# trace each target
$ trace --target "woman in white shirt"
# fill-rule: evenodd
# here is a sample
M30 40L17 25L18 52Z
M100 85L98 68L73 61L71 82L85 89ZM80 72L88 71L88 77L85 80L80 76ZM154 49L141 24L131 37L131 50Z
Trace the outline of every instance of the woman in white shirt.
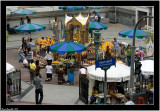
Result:
M53 68L51 65L51 63L50 61L46 67L46 70L47 78L48 79L44 80L48 82L52 80L52 76Z
M131 101L130 100L130 96L128 94L125 98L126 103L124 104L127 105L136 105Z
M47 65L50 61L52 64L53 59L53 55L49 50L49 45L47 48L45 59L47 59Z

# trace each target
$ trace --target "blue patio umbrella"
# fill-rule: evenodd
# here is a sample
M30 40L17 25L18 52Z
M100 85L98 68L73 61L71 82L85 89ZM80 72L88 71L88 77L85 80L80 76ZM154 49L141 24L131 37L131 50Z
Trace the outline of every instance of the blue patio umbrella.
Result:
M32 10L24 9L18 9L18 10L10 12L12 14L16 14L25 16L26 15L32 14L36 14L36 11Z
M102 29L106 30L107 29L107 25L97 22L93 21L90 21L89 28L89 30L104 30Z
M86 9L96 9L107 8L106 6L85 6Z
M106 25L98 22L92 21L90 21L89 28L89 33L91 33L91 37L92 39L93 35L92 31L95 30L105 30L109 27Z
M82 10L83 8L83 6L59 6L59 9L68 10L70 11L75 10Z
M83 45L78 43L72 42L61 42L63 43L58 43L54 45L50 46L50 51L53 53L57 52L59 54L66 54L64 53L70 54L74 54L75 52L80 53L81 53L86 50L86 47Z
M119 32L119 36L124 37L128 36L128 38L133 38L134 29L130 29L128 30L127 30ZM143 39L143 37L148 37L149 35L149 34L144 32L144 31L137 29L136 30L135 37L139 39Z
M15 28L16 33L17 32L21 32L19 31L24 32L30 32L41 31L45 29L47 27L45 26L33 23L28 23L26 24L25 24Z

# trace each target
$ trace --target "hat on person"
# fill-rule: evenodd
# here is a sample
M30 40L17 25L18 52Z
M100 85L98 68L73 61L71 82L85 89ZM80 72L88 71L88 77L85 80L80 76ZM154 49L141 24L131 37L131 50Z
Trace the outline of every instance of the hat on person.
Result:
M48 38L50 36L45 36Z

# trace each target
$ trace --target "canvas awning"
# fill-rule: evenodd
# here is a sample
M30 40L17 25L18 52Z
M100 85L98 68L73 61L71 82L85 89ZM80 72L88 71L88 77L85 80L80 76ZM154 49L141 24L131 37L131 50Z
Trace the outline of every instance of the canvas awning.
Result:
M14 71L15 71L15 67L12 65L8 63L6 63L6 74L8 74Z
M110 69L107 70L107 82L117 82L126 81L130 79L130 67L127 66L123 64L117 63L116 64L116 68L115 66L111 66ZM100 69L102 68L96 68L96 71L95 69L95 65L93 65L88 67L87 66L87 70L89 77L89 78L100 81L104 81L105 71L103 70Z

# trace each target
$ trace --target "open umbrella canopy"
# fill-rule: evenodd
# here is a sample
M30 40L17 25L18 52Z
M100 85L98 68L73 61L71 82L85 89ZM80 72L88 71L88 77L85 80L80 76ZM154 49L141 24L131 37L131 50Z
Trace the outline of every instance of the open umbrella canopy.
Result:
M123 64L117 63L116 64L116 68L115 66L111 66L110 69L107 70L107 82L121 82L122 80L125 81L130 79L130 67L127 66ZM104 79L105 71L100 68L96 68L96 71L95 69L95 65L94 65L87 67L87 71L89 75L89 78L100 81L104 81Z
M152 60L143 60L145 61L140 61L142 65L141 67L142 73L142 74L147 76L150 75L154 75L154 61Z
M104 30L102 29L106 30L107 29L107 25L97 22L93 21L90 21L89 28L89 30Z
M83 8L83 6L59 6L59 9L68 10L70 11L75 10L82 10Z
M6 74L8 74L14 71L15 71L15 67L8 63L6 63Z
M128 30L127 30L119 32L119 36L124 37L128 36L128 38L133 38L134 29L130 29ZM143 39L143 37L148 37L150 35L141 30L137 29L136 30L135 37L137 37L139 39Z
M41 31L45 29L47 27L45 26L33 23L28 23L26 24L19 26L21 27L16 27L15 30L17 32L21 32L19 31L26 32L30 32Z
M61 42L63 43L58 43L54 45L53 44L50 48L50 51L53 53L57 52L58 54L62 54L62 55L66 53L69 54L74 54L75 52L80 53L81 53L86 50L86 47L83 45L78 43L72 42Z
M86 9L97 9L106 8L106 6L85 6Z
M10 12L12 14L24 15L35 14L36 14L36 11L32 10L24 9L18 9L18 10Z

